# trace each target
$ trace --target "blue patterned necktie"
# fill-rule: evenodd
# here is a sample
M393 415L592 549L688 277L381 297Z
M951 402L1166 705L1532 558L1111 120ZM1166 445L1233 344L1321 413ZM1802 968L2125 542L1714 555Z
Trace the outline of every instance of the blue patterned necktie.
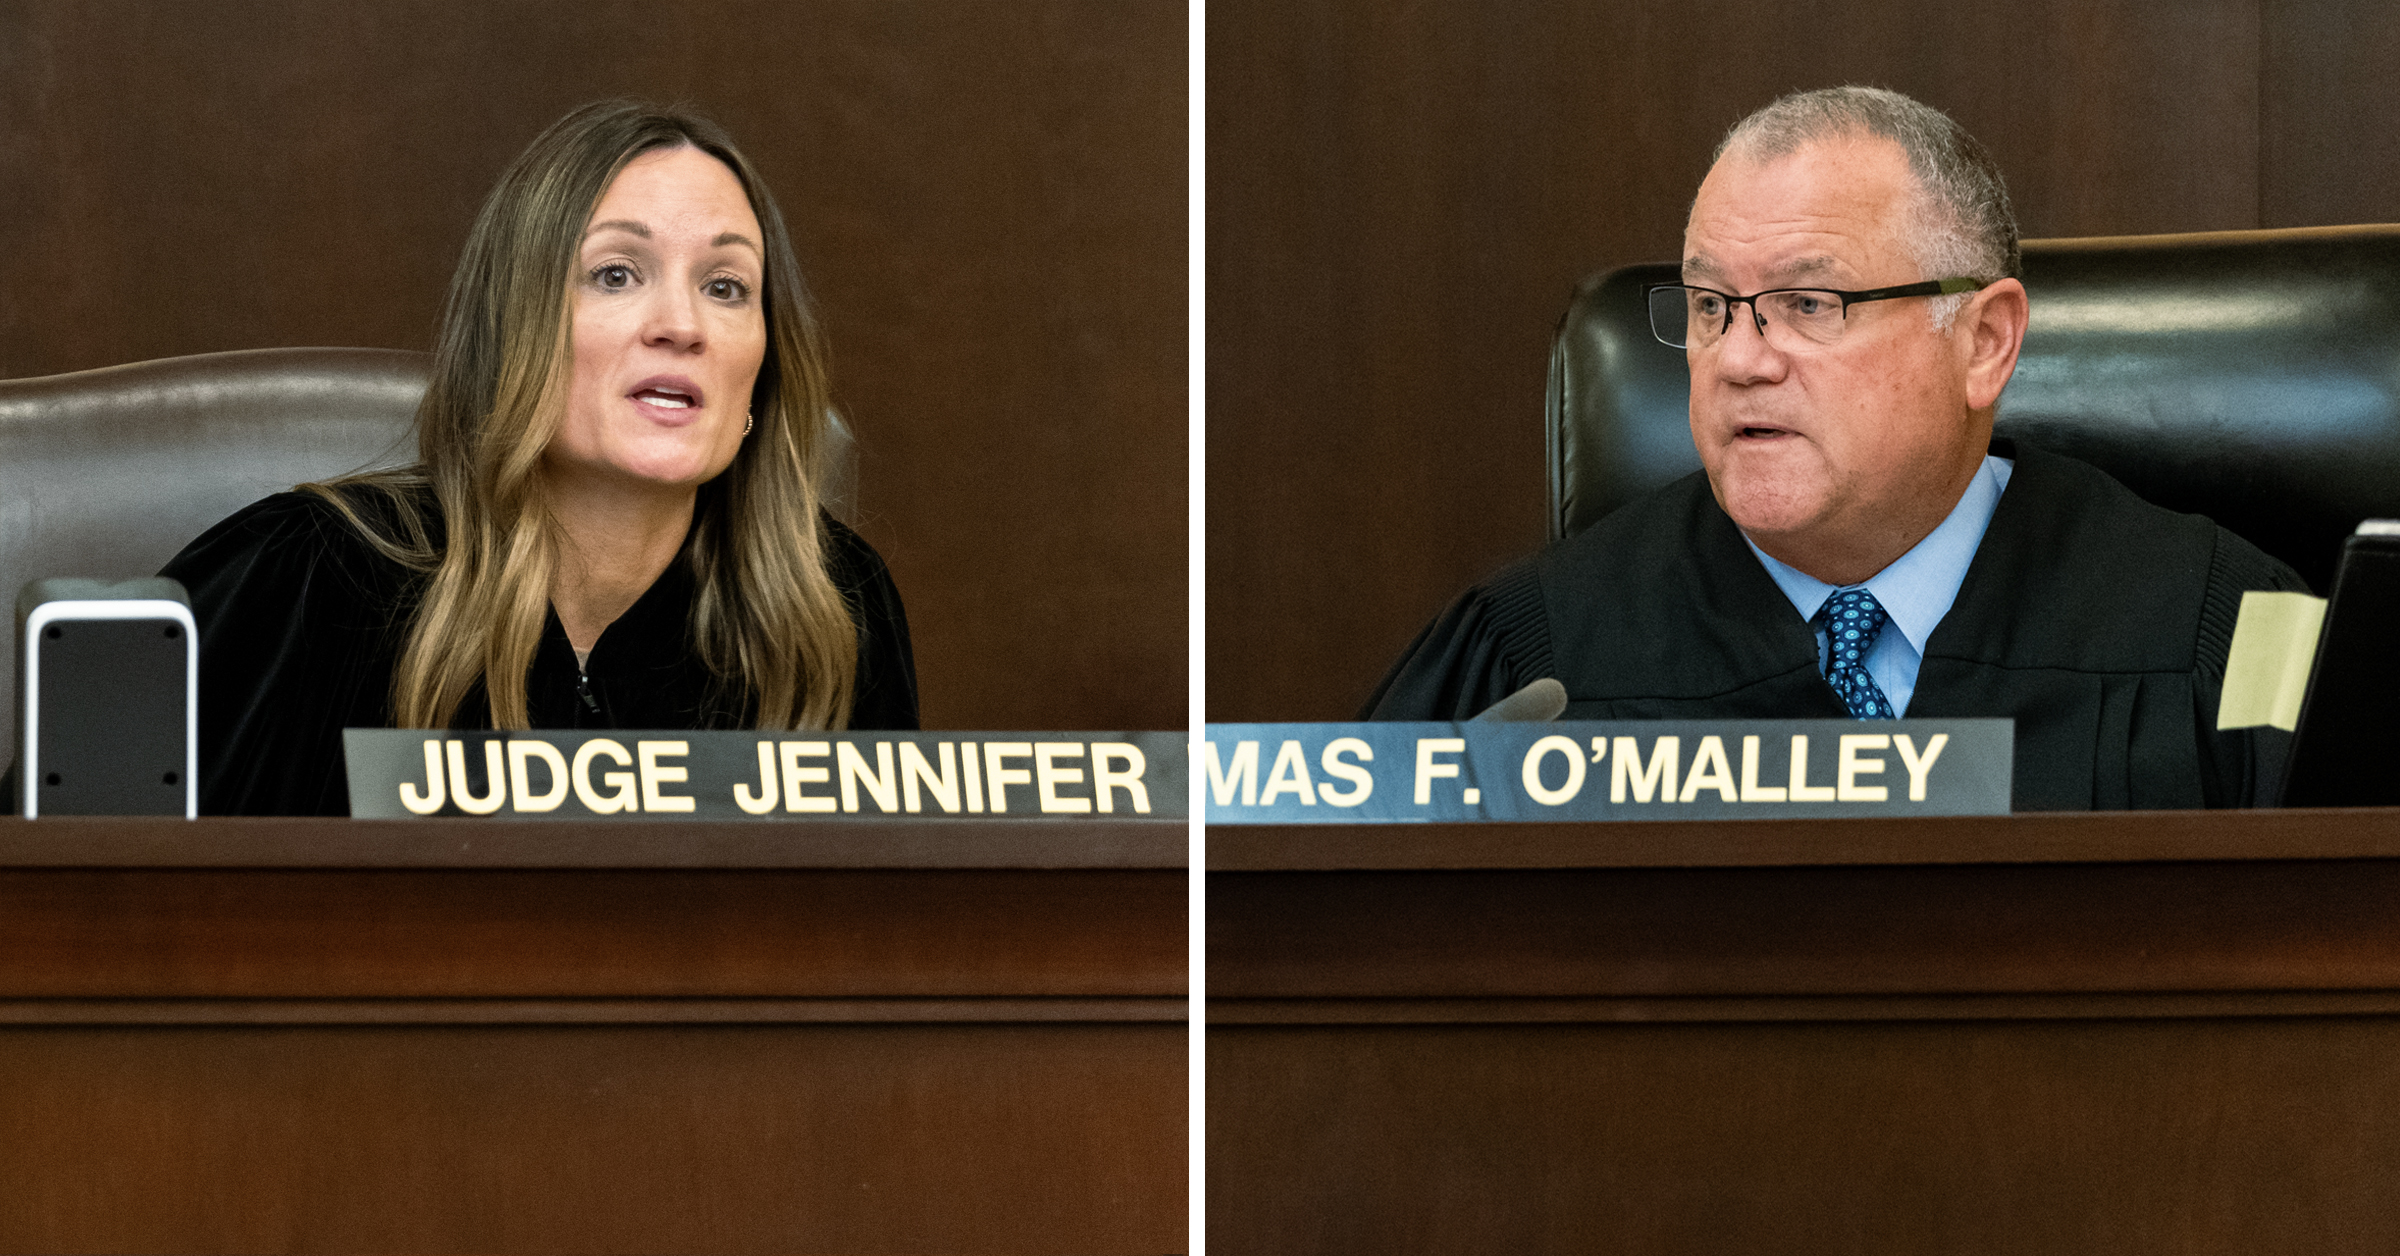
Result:
M1890 704L1863 664L1889 617L1871 593L1862 587L1840 590L1830 595L1815 617L1815 625L1826 630L1829 648L1826 669L1826 678L1852 716L1860 719L1895 718Z

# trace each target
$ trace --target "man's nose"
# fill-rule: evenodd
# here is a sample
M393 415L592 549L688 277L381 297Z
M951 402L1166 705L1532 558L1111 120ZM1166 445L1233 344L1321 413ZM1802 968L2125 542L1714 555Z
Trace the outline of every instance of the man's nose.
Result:
M1751 302L1743 302L1731 312L1731 323L1720 338L1717 347L1718 372L1722 377L1740 382L1754 382L1779 378L1788 362L1785 356L1767 337L1767 322Z

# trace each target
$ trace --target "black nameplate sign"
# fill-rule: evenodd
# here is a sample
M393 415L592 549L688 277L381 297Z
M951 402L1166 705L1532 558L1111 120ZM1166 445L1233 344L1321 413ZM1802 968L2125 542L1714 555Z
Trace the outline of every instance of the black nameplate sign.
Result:
M1774 721L1611 721L1208 725L1199 750L1208 823L1336 823L1570 820L1578 821L2004 814L2009 810L2013 763L2013 719L1838 720Z
M945 732L763 733L743 731L441 732L421 730L347 729L344 738L352 817L484 816L526 819L605 819L788 820L814 818L1183 818L1187 815L1188 739L1179 732Z

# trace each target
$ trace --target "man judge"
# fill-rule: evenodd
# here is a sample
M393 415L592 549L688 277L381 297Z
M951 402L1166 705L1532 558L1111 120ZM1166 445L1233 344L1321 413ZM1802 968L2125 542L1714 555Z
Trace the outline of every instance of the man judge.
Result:
M1691 433L1705 470L1643 497L1475 589L1419 635L1369 702L1371 719L1461 719L1545 675L1565 684L1569 719L2010 716L2016 720L2015 805L2021 809L2230 806L2272 800L2289 736L2267 729L2216 732L2214 715L2242 591L2305 588L2290 569L2204 518L2154 508L2090 466L1992 437L1995 406L2013 371L2029 317L2013 214L1999 173L1983 148L1943 113L1888 90L1846 87L1789 95L1734 126L1691 206L1679 284L1649 293L1653 330L1688 355Z

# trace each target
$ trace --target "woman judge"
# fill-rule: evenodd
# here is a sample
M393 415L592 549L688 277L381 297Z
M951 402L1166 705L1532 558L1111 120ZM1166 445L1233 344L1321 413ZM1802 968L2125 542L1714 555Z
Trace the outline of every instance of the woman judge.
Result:
M764 184L720 129L699 118L620 101L580 108L545 131L509 168L480 211L454 278L417 427L421 462L403 470L356 475L264 499L210 529L164 568L189 589L201 631L201 809L209 814L347 814L342 728L915 728L915 676L901 600L881 560L861 538L822 511L814 469L828 426L822 346L778 211Z

